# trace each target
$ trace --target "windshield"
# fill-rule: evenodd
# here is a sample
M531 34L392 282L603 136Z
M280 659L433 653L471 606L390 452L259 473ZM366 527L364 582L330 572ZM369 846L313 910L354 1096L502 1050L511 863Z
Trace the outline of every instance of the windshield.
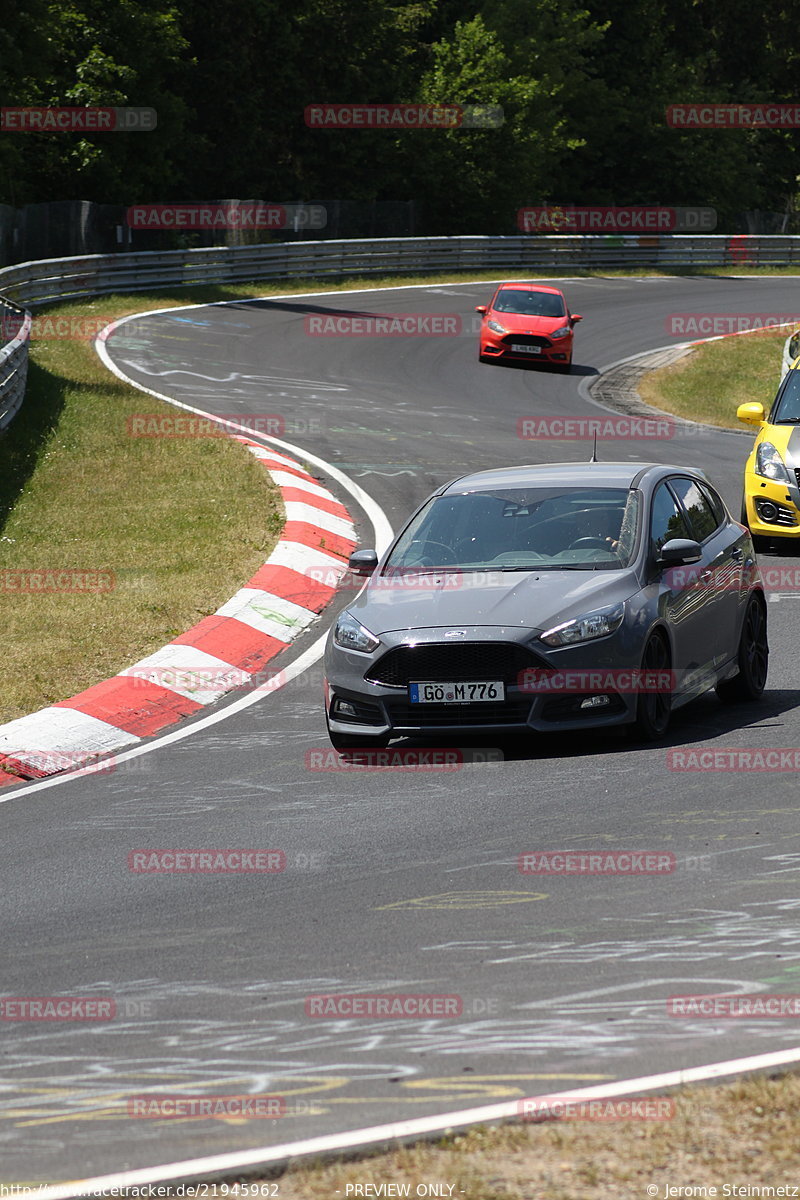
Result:
M402 533L384 568L384 574L406 570L441 569L468 571L486 569L510 571L574 569L591 570L619 570L629 564L635 547L639 513L638 493L622 488L592 488L560 487L467 492L433 498Z
M552 317L560 317L565 315L565 308L563 298L556 294L534 290L529 291L514 289L505 289L499 293L493 306L495 311L522 315Z
M800 369L788 371L784 386L770 416L770 420L772 424L787 423L800 423Z

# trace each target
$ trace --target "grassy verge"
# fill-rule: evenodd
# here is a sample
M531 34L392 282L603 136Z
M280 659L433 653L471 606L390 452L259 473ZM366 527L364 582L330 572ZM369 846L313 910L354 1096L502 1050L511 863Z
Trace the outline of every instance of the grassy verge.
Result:
M787 1075L782 1078L759 1078L711 1087L685 1089L675 1095L675 1113L670 1119L621 1121L563 1120L474 1129L463 1135L346 1162L292 1167L279 1178L280 1200L329 1200L336 1197L380 1195L441 1195L468 1200L635 1200L680 1195L666 1187L700 1189L682 1194L699 1196L792 1195L793 1191L767 1192L766 1187L796 1186L800 1159L800 1076ZM379 1185L395 1184L394 1191L378 1191ZM753 1190L723 1191L725 1185ZM429 1189L434 1183L444 1188L436 1193Z
M646 374L640 382L637 390L644 401L664 411L707 424L740 429L746 428L736 418L737 405L748 402L761 402L767 410L774 397L780 380L782 349L789 332L788 328L779 333L730 337L695 347L691 354L672 365Z
M41 339L32 341L28 391L21 412L0 440L0 595L4 662L0 720L8 720L67 697L111 675L164 644L222 604L264 562L283 524L280 497L264 470L240 445L226 438L131 437L126 430L127 418L141 412L175 415L175 410L126 386L106 371L88 341ZM156 296L110 297L49 309L48 315L107 317L184 300L161 293ZM62 571L66 569L90 573L79 585L104 589L43 594L20 592L18 571Z

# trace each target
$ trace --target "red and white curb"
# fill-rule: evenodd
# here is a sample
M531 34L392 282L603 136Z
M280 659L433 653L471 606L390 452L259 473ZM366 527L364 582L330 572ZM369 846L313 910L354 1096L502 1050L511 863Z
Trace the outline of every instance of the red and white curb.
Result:
M267 561L241 589L215 612L159 650L108 679L68 699L0 726L0 786L41 778L90 763L100 755L129 748L216 701L231 690L255 683L258 672L312 623L332 599L357 539L349 510L293 459L241 435L233 435L260 461L280 490L287 518L280 539Z

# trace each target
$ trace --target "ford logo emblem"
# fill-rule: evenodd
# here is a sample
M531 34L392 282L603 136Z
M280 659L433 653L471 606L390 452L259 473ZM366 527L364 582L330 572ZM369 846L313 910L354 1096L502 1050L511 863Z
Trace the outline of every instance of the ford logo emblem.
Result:
M445 638L462 638L466 636L466 629L454 629L446 632L444 635Z

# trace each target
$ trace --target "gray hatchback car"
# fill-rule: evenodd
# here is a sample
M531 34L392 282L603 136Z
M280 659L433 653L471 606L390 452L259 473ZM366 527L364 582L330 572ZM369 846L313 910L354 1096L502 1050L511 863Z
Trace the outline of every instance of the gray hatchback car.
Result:
M335 748L383 747L394 737L559 731L626 724L642 741L663 737L672 711L713 687L725 702L758 699L764 690L768 667L767 608L750 533L730 517L723 501L701 471L651 463L585 463L493 469L462 477L438 489L411 518L380 561L374 550L356 550L350 558L350 570L369 579L330 630L325 653L326 721Z

